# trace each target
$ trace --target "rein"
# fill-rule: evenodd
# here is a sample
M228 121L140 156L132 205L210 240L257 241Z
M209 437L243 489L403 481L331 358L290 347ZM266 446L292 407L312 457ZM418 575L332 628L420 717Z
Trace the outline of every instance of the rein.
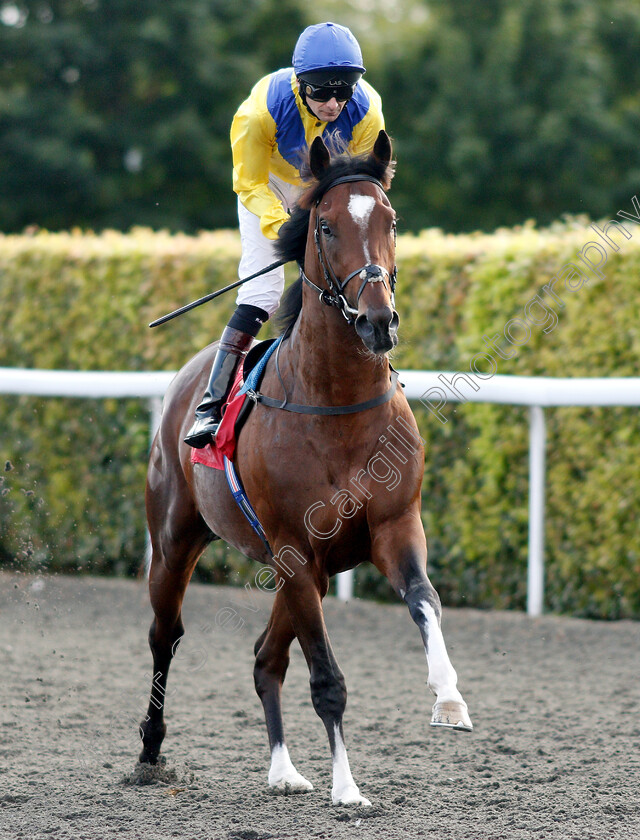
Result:
M306 284L317 292L320 300L323 304L338 308L350 325L354 324L357 316L357 310L349 305L344 294L347 285L354 277L358 276L362 283L357 294L356 303L358 303L367 283L383 282L391 296L391 301L393 306L397 275L397 266L395 266L391 275L384 267L374 264L368 264L351 272L342 282L338 279L330 263L325 257L322 247L320 217L316 212L316 220L314 232L314 239L317 251L319 263L323 270L324 278L328 288L323 289L311 281L304 271L304 266L300 264L300 277ZM331 182L315 201L316 210L324 195L335 186L345 183L368 181L384 190L380 181L374 177L364 174L353 174L340 177Z

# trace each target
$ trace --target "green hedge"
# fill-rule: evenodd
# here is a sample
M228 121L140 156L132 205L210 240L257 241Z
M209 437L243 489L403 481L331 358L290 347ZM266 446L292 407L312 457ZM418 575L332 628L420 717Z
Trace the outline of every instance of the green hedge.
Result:
M600 278L580 261L580 252L590 240L602 243L586 219L570 219L541 231L531 225L490 235L445 235L435 230L400 238L397 306L401 316L401 342L394 359L396 367L468 372L471 359L484 350L482 336L500 333L503 353L515 351L511 359L497 358L498 374L564 376L637 376L640 372L640 228L628 222L629 241L614 233L620 251L602 245L608 258ZM237 234L223 231L189 238L135 229L132 233L0 235L0 366L94 370L174 370L218 334L233 308L233 293L153 331L148 321L235 279L239 248ZM144 401L46 399L0 396L2 479L0 490L0 561L23 568L134 574L144 552L143 486L148 438L148 412ZM526 591L528 475L528 412L521 407L448 403L440 419L417 404L416 413L428 449L422 509L430 548L430 574L445 604L524 608ZM546 608L582 616L640 617L640 539L636 526L640 477L640 429L636 409L547 409ZM199 566L203 579L241 582L252 567L235 553L216 543ZM520 317L536 293L559 318L541 325L541 307L527 309L535 321L530 336L513 324L514 347L503 338L506 324ZM584 269L583 285L570 293L561 282L554 287L564 306L540 290L571 263ZM388 597L389 587L374 570L363 568L357 574L358 593ZM584 255L595 261L599 253L593 248Z

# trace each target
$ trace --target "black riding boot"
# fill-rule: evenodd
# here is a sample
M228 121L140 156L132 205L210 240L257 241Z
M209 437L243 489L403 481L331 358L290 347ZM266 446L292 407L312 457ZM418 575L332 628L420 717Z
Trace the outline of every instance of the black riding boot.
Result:
M184 440L189 446L200 449L212 442L222 418L221 410L227 398L233 384L238 366L244 357L253 340L254 336L237 330L227 326L224 331L213 363L206 391L201 402L196 409L196 419Z
M192 447L202 448L213 441L222 417L221 410L232 387L238 367L264 322L268 320L269 315L264 309L247 304L240 304L223 332L212 367L206 391L201 402L196 409L196 420L183 441Z

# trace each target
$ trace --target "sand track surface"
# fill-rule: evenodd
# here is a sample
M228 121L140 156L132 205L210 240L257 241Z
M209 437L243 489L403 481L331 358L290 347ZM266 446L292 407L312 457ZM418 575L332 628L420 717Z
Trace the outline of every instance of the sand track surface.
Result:
M268 838L374 838L378 840L519 840L525 838L564 840L636 840L640 835L640 623L610 623L472 610L444 610L443 631L475 728L472 735L429 728L432 699L426 686L426 663L419 634L404 606L326 600L326 623L349 689L345 734L353 774L371 809L331 806L331 766L326 734L310 703L307 666L296 642L284 690L285 727L293 762L315 787L311 794L275 796L267 786L268 752L262 709L253 687L253 643L267 622L272 596L259 592L191 584L183 608L187 635L169 677L164 767L143 775L135 767L140 747L136 727L147 701L152 669L146 634L152 617L145 582L91 578L35 577L0 574L0 839L111 840L262 840Z

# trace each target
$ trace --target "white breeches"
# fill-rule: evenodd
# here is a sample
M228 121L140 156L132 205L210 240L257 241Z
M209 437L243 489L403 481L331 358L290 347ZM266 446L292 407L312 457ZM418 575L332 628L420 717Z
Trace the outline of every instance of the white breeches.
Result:
M261 233L259 217L247 210L238 199L238 212L242 254L238 272L240 279L249 276L270 264L278 260L274 241L267 238ZM262 308L271 316L277 310L284 288L284 267L280 267L239 287L236 301L237 305L248 304ZM301 193L301 188L287 183L272 175L269 180L270 188L282 203L285 210L290 210Z

